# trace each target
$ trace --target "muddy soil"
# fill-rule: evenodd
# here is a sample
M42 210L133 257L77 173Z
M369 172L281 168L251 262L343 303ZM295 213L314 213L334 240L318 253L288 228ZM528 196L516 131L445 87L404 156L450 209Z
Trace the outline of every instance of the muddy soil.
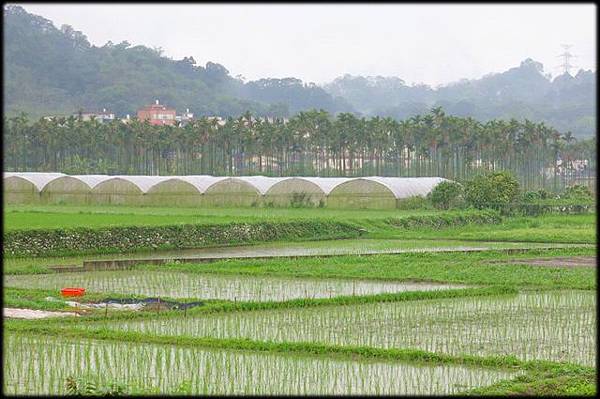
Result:
M505 261L497 261L492 263L515 264L519 264L549 267L565 267L569 268L584 267L596 267L597 260L596 256L574 256L572 257L558 257L548 258L526 259L517 259Z

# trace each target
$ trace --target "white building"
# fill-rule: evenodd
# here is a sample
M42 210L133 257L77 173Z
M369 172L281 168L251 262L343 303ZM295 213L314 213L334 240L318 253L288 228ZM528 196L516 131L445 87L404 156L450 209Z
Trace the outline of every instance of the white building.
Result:
M187 109L186 107L186 112L180 115L178 115L174 118L180 123L180 126L183 126L193 120L193 113L190 112L188 107Z
M115 114L108 112L103 108L102 112L98 113L92 112L80 112L72 115L75 117L81 118L84 121L89 121L94 119L101 123L114 121L115 117Z

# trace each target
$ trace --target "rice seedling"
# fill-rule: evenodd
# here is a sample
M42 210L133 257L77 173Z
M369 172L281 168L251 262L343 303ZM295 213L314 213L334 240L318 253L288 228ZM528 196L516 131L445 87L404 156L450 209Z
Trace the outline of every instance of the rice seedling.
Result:
M58 290L66 286L84 287L88 293L124 294L178 298L216 299L242 301L281 301L300 298L328 298L336 296L358 296L409 291L425 291L464 288L464 285L362 280L298 279L271 277L250 277L195 273L131 270L123 271L79 272L55 274L43 274L30 276L22 275L5 275L5 287L36 288Z
M159 393L173 393L185 383L191 394L252 394L256 395L283 394L407 394L413 395L452 394L464 389L486 386L501 380L516 376L520 372L474 368L457 365L429 366L416 364L375 361L356 361L314 357L221 350L210 350L162 345L81 340L77 341L53 337L7 334L4 343L4 392L10 394L66 394L65 382L68 377L85 378L99 386L112 382L118 382L140 391L155 390Z
M527 292L514 296L473 297L352 305L226 313L162 320L132 320L115 323L95 323L87 328L107 328L112 330L135 331L155 335L237 338L282 342L314 342L339 345L362 345L384 348L411 348L454 355L513 355L522 360L540 360L563 361L589 365L595 364L596 335L596 300L594 291L550 291L546 292Z

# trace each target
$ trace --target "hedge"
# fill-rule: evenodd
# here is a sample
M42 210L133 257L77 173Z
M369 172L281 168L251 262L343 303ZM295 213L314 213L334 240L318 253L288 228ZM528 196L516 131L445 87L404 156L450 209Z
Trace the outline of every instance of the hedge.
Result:
M562 214L582 214L595 212L596 205L593 201L571 200L539 200L532 202L511 204L500 208L503 214L512 215L535 216L551 213Z
M407 229L424 227L429 228L440 228L470 224L496 224L501 222L502 218L498 211L490 210L472 210L474 211L453 212L443 213L432 215L418 215L399 218L391 218L386 221L393 226Z
M359 236L362 232L360 228L344 223L329 221L292 221L283 223L264 222L260 223L234 223L222 225L180 225L116 227L96 229L85 228L65 229L48 229L9 231L4 234L3 250L5 256L21 257L58 256L85 254L127 252L163 249L195 248L229 244L241 244L254 242L280 240L351 238Z

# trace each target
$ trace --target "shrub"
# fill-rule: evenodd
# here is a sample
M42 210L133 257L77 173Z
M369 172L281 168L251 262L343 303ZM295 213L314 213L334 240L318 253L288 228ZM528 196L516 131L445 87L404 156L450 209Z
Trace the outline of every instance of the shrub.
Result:
M575 185L568 187L565 191L560 197L562 199L585 200L589 200L593 199L593 195L591 191L588 187L583 185L575 184Z
M549 192L542 188L537 191L539 199L544 200L551 199L552 195L553 194Z
M414 196L407 198L401 199L397 201L397 209L403 210L420 209L430 209L431 205L429 201L424 197L419 195L418 196Z
M542 188L536 191L529 191L522 193L521 198L521 202L535 202L541 200L552 200L554 195L550 192L549 192Z
M552 212L552 206L547 202L552 200L552 194L544 189L540 189L536 191L528 191L523 193L520 198L520 204L512 208L511 213L515 213L526 216L537 216L551 212Z
M407 229L422 228L433 228L435 229L468 224L495 224L500 223L502 219L499 213L494 210L490 210L476 211L472 210L470 211L440 213L432 215L419 215L388 219L388 223L394 226Z
M519 184L516 178L510 172L502 171L477 176L465 183L464 190L464 196L467 204L478 209L490 208L503 210L517 199L519 194Z
M84 228L39 230L17 230L4 233L3 251L5 255L18 257L29 256L58 256L80 254L128 252L162 249L198 248L210 246L280 240L348 238L356 237L361 234L359 228L345 223L317 220L319 221L295 221L287 222L235 223L219 225L183 225L116 227L97 229Z
M428 198L435 208L448 210L448 209L460 206L463 202L463 187L459 183L447 181L443 181L436 186L434 188L428 195Z
M540 200L540 196L538 192L536 191L527 191L522 194L521 199L524 202L534 202Z

